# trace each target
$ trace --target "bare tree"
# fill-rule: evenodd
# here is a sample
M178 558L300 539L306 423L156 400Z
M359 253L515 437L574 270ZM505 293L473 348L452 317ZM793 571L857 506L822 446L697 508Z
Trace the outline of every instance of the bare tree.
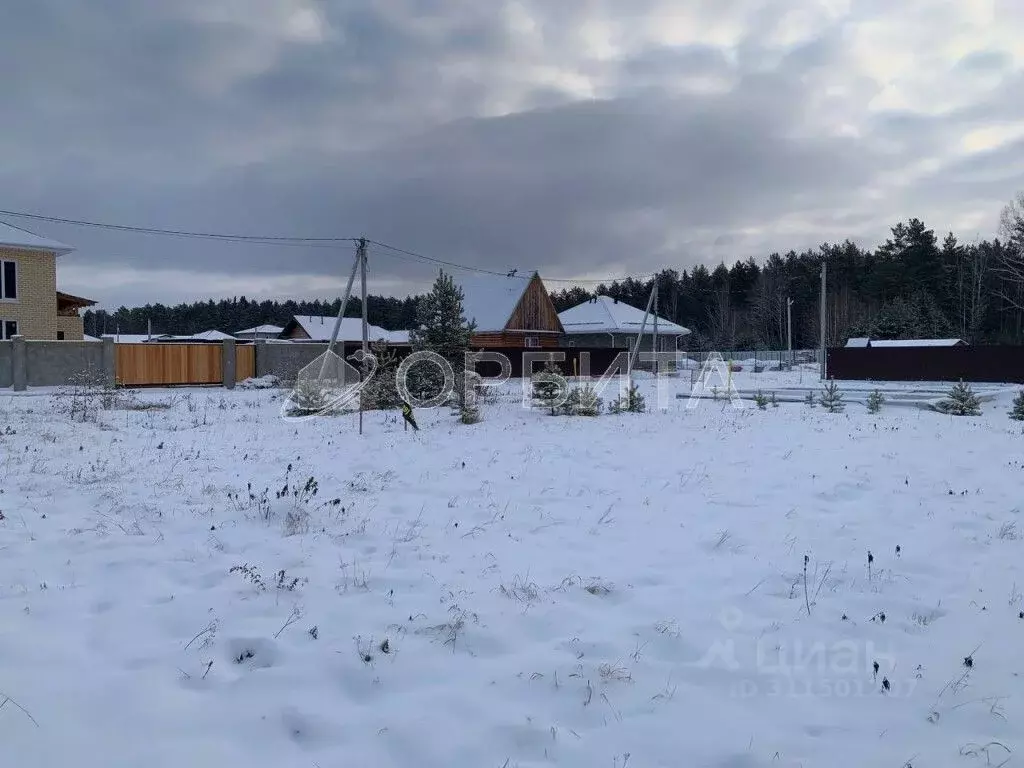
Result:
M967 317L966 332L971 341L976 341L989 309L989 293L986 287L989 275L989 250L986 246L975 244L968 249L967 279L969 283L968 290Z
M1002 298L1016 309L1024 309L1024 303L1020 298L1020 290L1024 285L1024 191L1020 191L1015 197L1001 212L999 232L1004 241L1004 254L995 270L1005 282L1017 289L1013 291L1000 291Z
M718 347L719 351L731 350L735 348L736 334L736 317L731 305L728 289L717 291L708 312L708 328L713 343Z

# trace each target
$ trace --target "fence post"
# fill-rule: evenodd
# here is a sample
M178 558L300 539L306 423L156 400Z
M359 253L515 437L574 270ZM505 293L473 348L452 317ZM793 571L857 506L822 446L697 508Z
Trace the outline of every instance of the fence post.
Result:
M117 380L116 361L115 342L113 338L102 338L102 351L101 360L104 383L108 387L115 388Z
M27 350L25 337L21 335L16 335L12 337L12 382L14 391L25 391L27 387Z
M253 352L254 359L253 364L253 377L258 379L261 375L260 373L261 359L266 353L266 339L256 339L253 344L254 349Z
M222 343L222 364L223 386L227 389L234 389L236 376L236 343L234 339L225 339Z

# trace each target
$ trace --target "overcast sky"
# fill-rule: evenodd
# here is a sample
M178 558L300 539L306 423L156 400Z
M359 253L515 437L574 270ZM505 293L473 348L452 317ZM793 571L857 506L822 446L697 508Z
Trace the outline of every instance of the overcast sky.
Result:
M994 236L1001 207L1024 185L1024 3L1014 0L176 0L17 0L0 4L0 209L159 228L322 237L360 235L440 258L492 269L537 269L548 278L601 277L717 263L845 239L875 246L896 221L916 215L941 233L951 229L966 239ZM284 297L337 296L344 282L352 247L314 249L139 236L9 218L10 222L78 247L59 266L60 287L112 306L238 295ZM370 291L403 294L420 288L433 269L370 249Z

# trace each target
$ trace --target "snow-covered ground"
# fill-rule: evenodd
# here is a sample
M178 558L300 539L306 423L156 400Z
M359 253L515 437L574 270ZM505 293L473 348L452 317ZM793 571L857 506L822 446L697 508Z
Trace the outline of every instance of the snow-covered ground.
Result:
M459 425L446 410L418 412L421 432L405 431L396 414L367 414L362 438L353 415L291 423L279 420L277 391L149 391L138 398L169 408L103 411L97 423L72 423L50 396L0 396L0 765L21 768L301 768L754 767L819 766L837 768L1013 765L1024 759L1024 519L1024 436L1000 393L977 419L895 407L872 417L858 404L837 415L790 402L765 410L669 398L665 410L588 419L556 417L521 409L512 391L475 426ZM770 373L780 385L814 384L813 373Z

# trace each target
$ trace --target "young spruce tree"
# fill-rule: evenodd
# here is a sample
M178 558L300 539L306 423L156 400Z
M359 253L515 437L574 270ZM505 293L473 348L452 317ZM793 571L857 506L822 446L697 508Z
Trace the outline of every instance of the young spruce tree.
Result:
M1024 390L1021 390L1016 396L1013 402L1013 409L1009 415L1011 419L1018 421L1024 421Z
M463 309L464 291L442 269L430 292L421 298L417 306L416 329L410 332L410 342L414 352L423 351L434 352L446 360L455 374L455 392L461 404L464 397L464 380L465 354L469 349L474 325L465 319ZM410 389L414 395L423 398L432 398L439 394L444 384L444 377L437 365L426 362L415 365L410 371Z
M840 413L844 411L843 394L839 391L838 386L835 381L829 381L825 386L819 401L821 406L831 413Z
M542 370L535 372L531 378L532 390L532 399L534 407L549 409L552 416L556 415L561 404L564 389L567 385L566 379L562 376L560 370L553 363L547 362Z
M645 399L639 390L638 385L632 383L628 388L625 394L613 401L609 405L609 412L616 414L629 412L632 413L640 413L646 411L646 404Z
M880 391L876 389L868 397L866 403L867 409L869 413L875 414L880 412L885 402L885 398Z
M981 414L980 401L970 386L961 380L950 391L948 398L940 402L937 407L939 411L947 414L959 416L976 416Z

